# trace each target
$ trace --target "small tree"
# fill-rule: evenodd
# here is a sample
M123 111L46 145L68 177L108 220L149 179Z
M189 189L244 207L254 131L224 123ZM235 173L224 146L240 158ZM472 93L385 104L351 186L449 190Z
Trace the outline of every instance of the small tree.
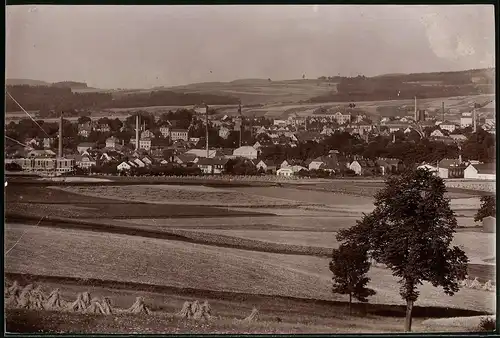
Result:
M349 295L349 314L352 314L352 299L353 297L359 301L364 302L368 301L367 297L374 295L375 291L366 287L367 283L371 280L366 275L370 267L367 254L367 250L362 246L356 246L347 244L343 244L338 249L334 249L332 255L332 260L330 263L330 269L334 275L332 279L333 283L332 291L336 293Z
M454 213L450 207L449 199L445 198L446 187L442 179L434 175L428 170L419 169L408 171L399 177L392 176L387 179L385 188L376 195L375 210L352 227L339 232L337 239L353 245L368 247L372 258L386 265L400 281L400 294L407 304L405 331L411 331L412 308L419 295L417 288L425 281L430 282L434 287L441 286L446 294L452 295L459 290L458 282L466 277L468 259L464 252L456 246L450 247L457 225Z
M481 197L480 202L481 200L481 205L476 214L474 218L474 222L479 222L483 220L483 218L490 216L496 216L496 203L495 196L493 195L486 195Z

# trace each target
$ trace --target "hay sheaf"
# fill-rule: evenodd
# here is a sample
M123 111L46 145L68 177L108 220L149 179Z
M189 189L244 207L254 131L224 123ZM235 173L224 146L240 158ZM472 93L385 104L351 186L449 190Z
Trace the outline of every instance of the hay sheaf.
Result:
M465 279L460 281L459 284L461 287L471 289L482 290L486 291L495 292L496 289L494 284L493 284L491 280L486 281L483 285L475 276L474 280L470 280L467 276Z
M77 298L74 302L70 303L67 309L70 311L75 312L82 312L86 310L91 304L90 295L87 291L83 293L79 293L77 294Z
M258 309L254 308L253 307L252 311L249 316L248 316L241 321L247 323L256 321L258 319L258 315L259 313Z
M60 292L61 291L57 288L50 293L48 298L45 304L45 309L50 310L60 310L64 308L65 307L65 303L63 299L61 297Z
M135 314L145 314L150 315L152 312L149 307L145 304L144 299L143 297L137 297L136 300L132 306L124 312Z
M207 300L202 304L199 303L197 299L196 301L190 302L186 301L183 305L182 310L174 315L179 318L198 320L208 320L212 319L212 310Z
M101 299L97 298L93 298L90 302L90 306L86 309L85 308L85 313L89 313L106 315L110 315L114 312L111 305L110 299L108 297L104 297Z

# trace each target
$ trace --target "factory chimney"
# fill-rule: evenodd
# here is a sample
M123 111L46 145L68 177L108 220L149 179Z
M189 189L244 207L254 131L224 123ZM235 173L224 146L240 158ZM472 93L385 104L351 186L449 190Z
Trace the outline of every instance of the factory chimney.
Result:
M415 121L418 121L418 117L417 113L418 115L417 102L417 98L415 95L414 100L414 115Z
M209 119L209 106L207 105L205 105L206 111L206 146L207 158L209 158L209 139L208 141L209 133L208 127Z
M442 102L442 122L446 121L445 120L445 113L444 102Z
M473 110L473 131L475 134L477 130L476 113L476 105Z
M59 158L62 158L63 156L63 116L61 111L61 114L59 122L59 131L58 150L58 154Z
M238 111L240 121L239 139L239 147L243 146L242 145L242 136L243 124L243 120L241 108L241 102L239 102Z
M138 150L139 148L139 129L140 127L139 116L137 113L136 118L136 139L135 150Z

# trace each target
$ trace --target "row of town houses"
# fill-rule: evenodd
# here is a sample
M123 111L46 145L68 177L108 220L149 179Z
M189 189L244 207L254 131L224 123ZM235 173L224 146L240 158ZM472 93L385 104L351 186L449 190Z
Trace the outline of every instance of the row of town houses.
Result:
M257 119L248 127L256 137L265 137L264 142L271 144L287 144L292 145L305 141L318 141L338 131L346 132L358 135L363 138L367 138L368 134L387 136L399 131L409 133L416 129L422 130L428 128L434 129L433 133L424 136L445 142L455 142L457 137L449 135L459 128L465 128L473 125L473 118L471 113L463 113L459 121L453 122L447 120L423 119L419 121L417 127L413 118L409 116L393 119L383 118L377 123L370 122L365 115L337 112L320 114L307 117L303 117L293 114L284 120L274 119L272 125L267 127L260 125ZM153 126L154 130L147 130L145 126L141 126L139 144L142 149L149 150L158 138L168 139L172 142L180 141L189 142L195 142L200 139L190 137L188 129L173 128L171 121L157 121L157 125ZM240 130L241 121L240 117L230 117L226 115L219 119L212 118L211 124L218 129L218 133L221 138L227 139L233 130ZM99 124L95 121L78 125L78 134L85 138L89 136L91 131L102 132L111 132L108 124ZM493 133L495 132L495 119L493 115L482 119L476 126ZM136 139L134 138L130 141L135 145ZM463 135L457 138L463 140Z
M119 150L107 148L97 149L90 144L80 149L81 153L76 155L69 154L59 159L52 150L30 150L24 157L16 158L7 158L5 163L18 163L24 172L52 174L56 175L73 171L76 166L91 172L93 167L105 164L116 165L117 172L126 173L135 168L144 168L156 165L174 165L184 167L198 167L203 174L224 174L228 160L237 158L242 159L263 173L272 174L288 177L297 175L301 171L321 170L332 173L341 173L348 169L352 170L356 175L365 176L385 175L399 171L403 168L402 161L395 159L380 158L374 161L354 156L350 158L342 156L335 150L330 151L328 155L319 157L305 161L285 160L280 163L274 163L273 161L260 159L260 153L261 145L257 142L252 146L243 146L236 149L201 149L173 149L170 155L166 156L163 151L130 150L126 148ZM495 180L495 165L475 162L463 162L459 159L444 159L436 163L424 163L419 167L428 169L442 178L459 178Z

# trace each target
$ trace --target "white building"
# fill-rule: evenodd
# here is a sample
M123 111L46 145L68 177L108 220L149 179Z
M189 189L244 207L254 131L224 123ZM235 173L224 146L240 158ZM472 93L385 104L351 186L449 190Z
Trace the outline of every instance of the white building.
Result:
M130 170L132 167L132 165L127 162L123 161L125 162L120 163L117 167L118 172L119 171L123 171Z
M430 135L432 137L444 137L444 135L441 130L437 129L433 131Z
M133 162L136 166L142 168L146 166L146 164L144 162L137 158L138 159L134 159Z
M473 122L472 114L470 113L463 113L460 119L460 124L461 128L465 128L469 126L472 126Z
M341 112L337 112L331 116L339 125L342 125L346 123L350 123L351 121L351 114L342 114Z
M229 137L230 131L229 129L223 126L221 128L220 126L219 133L218 132L219 136L220 137L224 139L227 139Z
M464 179L471 179L492 180L496 180L496 174L495 163L489 164L469 164L464 172Z
M172 129L170 134L171 140L175 142L175 141L180 140L188 141L188 131L183 129Z
M170 130L169 126L161 126L160 128L160 132L164 138L166 138L170 137Z
M453 132L457 127L458 126L454 123L447 121L443 122L439 125L439 127L440 129L450 131L448 132Z
M288 167L284 168L281 168L277 170L276 174L277 176L281 176L288 177L293 176L294 172L293 172L292 168Z
M107 139L106 140L106 148L113 149L119 144L119 140L114 136L112 136Z
M143 149L149 151L151 148L151 139L147 138L148 139L140 139L139 142L139 149ZM136 141L135 137L134 139L133 137L130 141L130 142L135 148Z
M258 156L258 150L251 146L243 146L238 148L233 151L233 156L238 157L242 157L250 159L256 159Z
M276 119L273 121L273 125L277 126L281 126L283 127L287 125L287 121L285 120L280 120Z

